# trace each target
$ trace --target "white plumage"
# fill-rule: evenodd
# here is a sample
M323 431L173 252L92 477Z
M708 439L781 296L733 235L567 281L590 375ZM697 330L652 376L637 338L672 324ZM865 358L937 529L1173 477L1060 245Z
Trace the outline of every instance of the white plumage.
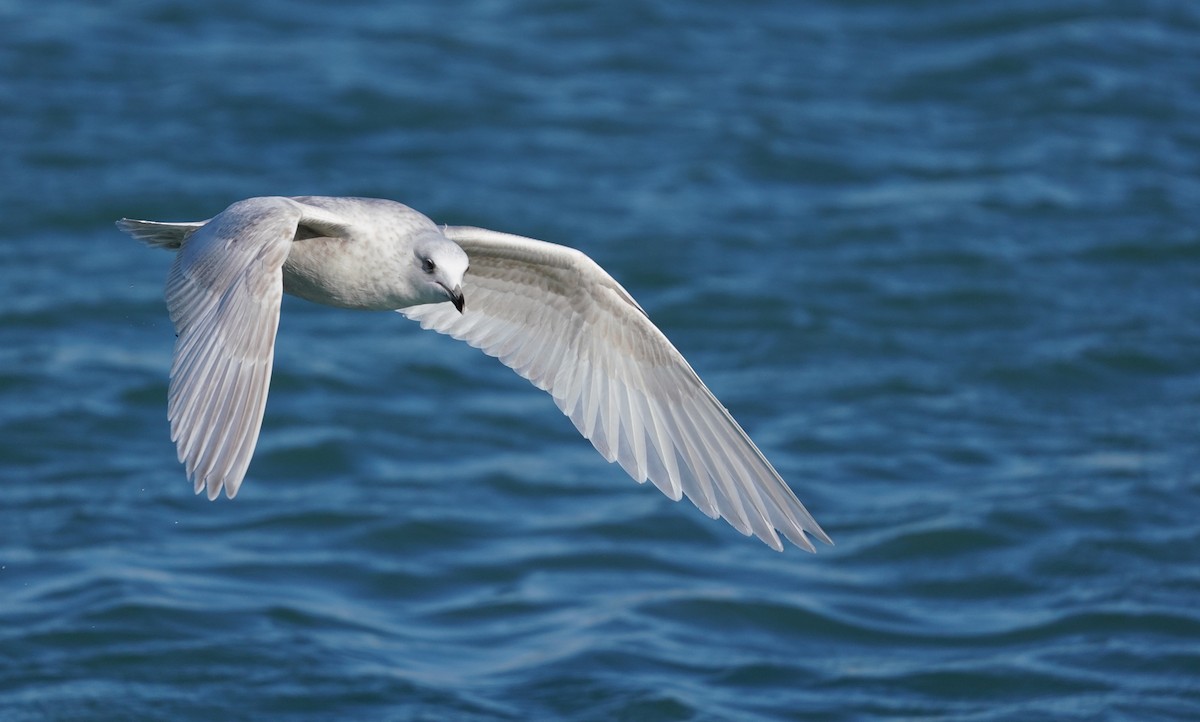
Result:
M673 501L687 495L709 517L723 517L736 528L782 550L777 531L803 549L814 550L806 532L826 543L831 541L746 434L624 288L582 252L563 246L477 228L440 226L403 204L373 199L306 197L250 199L236 203L208 222L172 224L123 219L118 226L151 245L179 250L167 282L166 299L178 336L172 368L168 415L180 458L197 489L215 498L222 488L233 498L245 476L259 433L269 383L282 293L286 291L317 302L349 308L396 309L422 326L461 339L495 357L546 392L607 461L617 462L638 482L651 481Z

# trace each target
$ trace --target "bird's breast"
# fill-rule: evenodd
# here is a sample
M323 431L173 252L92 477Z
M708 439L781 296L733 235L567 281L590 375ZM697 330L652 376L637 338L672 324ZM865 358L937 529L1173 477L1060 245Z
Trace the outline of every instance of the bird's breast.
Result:
M401 283L402 276L395 266L397 261L386 254L372 253L370 246L350 240L334 238L311 238L295 241L283 266L283 284L285 292L321 304L345 308L369 310L392 310L412 304L407 300L412 294Z

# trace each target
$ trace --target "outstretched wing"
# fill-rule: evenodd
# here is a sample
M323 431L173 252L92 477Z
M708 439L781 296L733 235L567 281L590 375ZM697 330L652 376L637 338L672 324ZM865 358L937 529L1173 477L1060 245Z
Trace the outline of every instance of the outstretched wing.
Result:
M460 244L470 259L470 270L463 284L467 310L461 315L447 303L401 308L401 313L429 328L464 341L497 358L538 387L551 393L559 407L608 462L616 461L639 483L648 479L674 501L685 495L709 517L722 517L744 534L754 534L774 549L783 550L776 529L803 549L815 550L805 533L831 543L807 510L724 407L715 398L677 350L622 287L584 253L563 246L471 227L446 227L445 235Z
M245 475L258 438L269 385L282 293L282 267L304 214L304 206L285 198L256 198L236 203L198 228L187 228L192 224L178 224L181 246L168 277L165 299L178 336L172 364L168 408L172 439L197 493L206 488L209 499L217 497L223 486L228 497L235 496ZM144 221L118 224L138 237L148 239ZM149 242L170 247L152 235Z

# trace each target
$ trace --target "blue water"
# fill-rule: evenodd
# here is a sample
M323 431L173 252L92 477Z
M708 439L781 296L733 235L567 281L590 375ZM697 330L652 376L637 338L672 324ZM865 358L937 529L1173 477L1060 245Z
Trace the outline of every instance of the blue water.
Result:
M577 2L558 0L441 3L154 1L31 4L0 0L0 720L1186 720L1200 717L1200 4L1186 0L1030 2ZM353 313L286 299L263 437L243 491L234 502L193 496L168 437L164 403L173 335L160 294L171 256L136 245L111 225L118 217L199 220L246 196L303 193L392 197L447 223L478 225L573 245L592 255L633 293L765 451L838 545L779 554L606 465L547 398L493 360L392 314Z

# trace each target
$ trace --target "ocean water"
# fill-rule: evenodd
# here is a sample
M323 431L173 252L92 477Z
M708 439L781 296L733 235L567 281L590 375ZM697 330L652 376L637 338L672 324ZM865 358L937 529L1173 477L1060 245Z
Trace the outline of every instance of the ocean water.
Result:
M1186 720L1200 717L1200 5L1190 1L790 2L499 0L423 3L142 0L36 4L0 2L0 720ZM249 195L311 194L393 197L445 223L477 225L572 245L592 255L632 292L744 426L837 543L780 554L605 464L546 397L489 357L389 313L351 313L286 298L264 431L245 486L234 502L193 496L168 437L164 403L173 336L161 295L170 255L141 247L112 227L117 217L200 220Z

